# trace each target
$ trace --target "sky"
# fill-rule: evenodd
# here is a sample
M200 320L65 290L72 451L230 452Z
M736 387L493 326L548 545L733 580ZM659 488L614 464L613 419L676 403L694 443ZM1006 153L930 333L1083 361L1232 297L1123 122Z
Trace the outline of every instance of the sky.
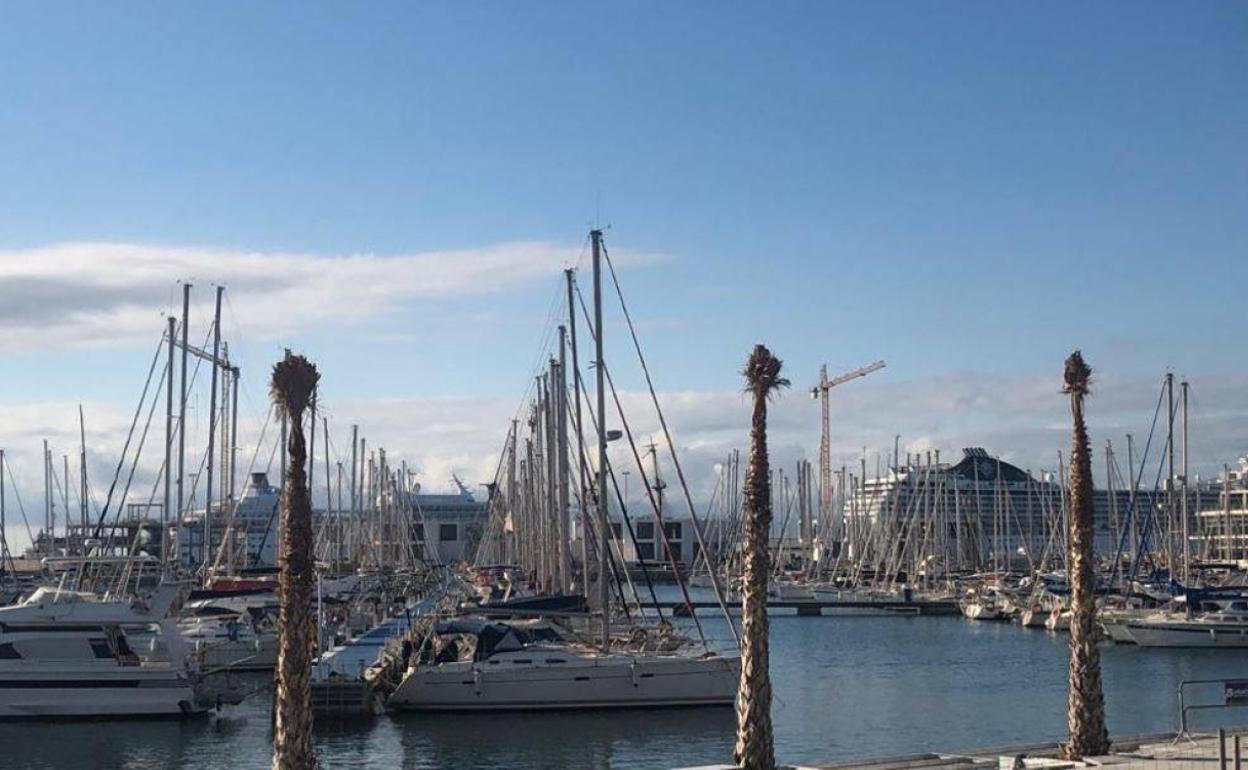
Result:
M748 440L739 369L752 344L765 341L783 360L794 388L776 404L774 443L779 463L818 455L818 407L806 395L824 362L834 374L883 358L888 368L834 391L833 437L838 465L900 445L915 451L981 445L1028 468L1054 468L1068 440L1059 381L1063 356L1080 347L1098 375L1089 411L1095 445L1148 434L1160 380L1168 370L1191 383L1191 461L1206 477L1248 451L1248 367L1241 356L1248 214L1248 11L1244 3L617 3L228 3L5 4L0 11L0 435L26 509L41 507L40 440L48 438L56 456L76 453L77 405L84 404L93 495L105 497L161 331L185 281L194 284L191 335L204 340L214 284L227 286L222 330L244 375L240 455L254 454L265 411L267 367L289 346L319 363L334 446L345 446L350 423L417 469L428 488L447 489L451 472L485 482L548 336L564 267L587 266L587 230L602 226L678 444L704 492L719 458ZM614 305L608 308L607 350L624 356L629 343ZM644 380L621 360L618 383L642 409ZM206 424L206 390L198 383L187 421ZM161 458L148 446L139 477Z

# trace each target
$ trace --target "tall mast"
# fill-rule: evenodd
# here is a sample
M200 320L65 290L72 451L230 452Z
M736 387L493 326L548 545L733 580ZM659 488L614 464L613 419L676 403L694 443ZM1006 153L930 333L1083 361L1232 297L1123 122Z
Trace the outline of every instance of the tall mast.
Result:
M167 322L166 409L164 471L164 495L161 516L161 564L162 574L168 570L169 518L172 502L172 462L174 383L174 359L176 328L176 319L172 316L168 316Z
M236 490L236 470L238 445L237 440L238 404L238 393L240 374L240 369L236 366L230 368L231 396L232 405L230 411L231 421L229 442L230 446L229 457L228 491L232 509Z
M351 469L349 483L350 503L349 507L350 511L349 522L351 527L358 527L358 499L359 501L357 475L359 442L358 433L358 425L352 425ZM426 533L426 539L430 535Z
M1130 494L1129 495L1130 504L1128 513L1130 534L1130 562L1134 571L1138 556L1138 536L1136 516L1136 493L1138 488L1134 464L1134 442L1132 434L1126 434L1129 473L1128 480Z
M1189 385L1187 381L1181 381L1181 440L1182 462L1181 513L1182 521L1181 525L1183 577L1186 584L1190 579L1190 555L1188 498L1189 494L1188 465L1188 393Z
M67 554L70 552L71 540L70 536L72 519L70 515L69 502L69 473L68 454L63 454L63 483L62 487L63 503L65 522L66 548Z
M586 486L585 471L585 447L582 420L581 385L577 340L577 328L574 295L574 271L568 268L565 272L567 290L569 338L573 373L571 385L574 394L575 410L575 422L577 445L577 467L578 479L577 494L581 543L582 582L581 591L588 601L590 595L588 582L589 574L588 533L588 509L585 503Z
M181 324L180 387L179 420L179 441L177 465L177 506L174 512L175 526L181 520L184 504L185 449L186 437L186 415L187 391L189 307L191 284L183 284L183 308ZM188 548L186 556L188 560L193 557Z
M45 510L44 534L49 556L54 554L54 543L52 529L52 504L50 470L50 459L47 439L43 439L43 459L45 488L44 492Z
M82 405L79 403L80 431L79 480L80 490L79 496L80 516L85 538L88 525L88 502L87 479L87 467L85 443L85 420ZM84 544L84 555L86 549Z
M820 479L820 506L821 516L831 518L831 481L830 448L830 389L828 385L827 367L826 364L820 366L820 380L819 385L821 405Z
M0 447L0 570L4 569L5 563L10 557L7 540L6 527L7 523L6 512L5 469L5 450Z
M560 567L563 581L561 592L568 593L571 588L571 564L569 530L569 474L567 429L568 431L567 376L566 372L567 356L567 330L562 324L559 328L559 356L557 382L552 384L557 422L555 448L558 453L558 471L559 489L558 512L558 534L560 542Z
M507 496L509 512L511 519L511 529L512 551L509 558L515 563L521 563L523 552L523 533L520 528L522 512L520 501L520 485L518 475L518 460L517 456L518 448L518 420L513 418L511 422L511 440L508 455L508 463L509 467ZM528 565L522 564L526 569Z
M208 442L207 455L207 480L205 488L205 500L202 559L205 570L208 566L209 554L211 547L211 530L212 514L214 459L217 419L217 398L219 371L221 304L224 286L217 286L216 290L213 326L213 352L211 364L211 374Z
M309 494L309 505L311 505L311 499L314 492L315 452L316 445L317 401L317 396L314 390L310 401L309 416L310 430L307 461L308 465L307 478L307 486Z
M598 417L597 443L598 447L597 490L597 507L599 531L599 602L602 613L602 647L605 652L610 649L610 618L608 572L608 554L610 535L607 505L607 448L604 359L604 332L602 318L601 247L602 232L596 229L591 231L593 276L595 351L596 383L596 413Z
M330 511L334 508L333 501L329 446L329 435L327 418L322 416L326 496L326 516L331 516ZM332 521L327 519L332 540L337 536L338 517L337 512L334 512ZM330 558L333 569L337 569L339 557L331 541Z
M1167 449L1168 476L1166 503L1167 515L1166 550L1169 552L1167 562L1172 575L1174 571L1173 557L1175 504L1174 499L1175 475L1174 470L1174 428L1175 416L1173 387L1174 381L1173 373L1167 372L1166 377L1168 428Z

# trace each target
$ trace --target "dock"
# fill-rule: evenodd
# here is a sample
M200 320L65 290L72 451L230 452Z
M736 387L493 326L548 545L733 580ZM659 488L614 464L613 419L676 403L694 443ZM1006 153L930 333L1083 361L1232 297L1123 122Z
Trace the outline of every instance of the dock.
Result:
M955 616L960 614L958 603L953 600L922 600L914 601L892 600L830 600L808 599L772 599L767 602L768 613L778 615L791 614L801 617L815 617L827 615L850 615ZM670 612L678 616L687 615L690 608L696 613L720 613L720 605L714 601L693 601L688 603L677 601L642 602L642 607L646 609L659 609ZM741 608L739 602L728 602L728 610L734 614L740 614Z
M1058 759L1059 747L1057 741L994 747L954 753L919 753L886 758L848 760L825 764L778 765L787 770L1041 770L1056 770L1080 768L1111 767L1117 770L1194 770L1201 767L1216 770L1248 770L1248 756L1241 756L1234 748L1242 743L1242 754L1248 754L1248 731L1228 732L1223 736L1216 734L1184 735L1173 733L1113 738L1111 754L1086 758L1079 762ZM736 770L732 765L705 765L681 770Z

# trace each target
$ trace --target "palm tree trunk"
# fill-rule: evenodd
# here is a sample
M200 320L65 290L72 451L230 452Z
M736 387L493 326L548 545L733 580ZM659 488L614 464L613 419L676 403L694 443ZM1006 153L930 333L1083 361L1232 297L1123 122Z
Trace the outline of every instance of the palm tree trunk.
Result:
M274 367L271 388L274 403L289 417L290 430L287 443L288 461L281 501L280 583L279 642L275 704L275 724L273 770L309 770L315 766L312 738L310 678L315 631L312 607L314 577L312 516L305 464L307 457L302 419L319 377L315 367L302 356L292 356L288 351L286 357Z
M1101 672L1096 630L1095 567L1093 545L1093 491L1090 449L1083 411L1083 404L1091 371L1077 350L1066 361L1064 391L1070 395L1073 425L1070 461L1069 568L1071 613L1068 706L1069 741L1063 747L1062 758L1074 760L1108 753L1110 745L1105 720Z
M775 767L773 733L770 709L772 694L769 671L768 619L766 609L768 576L770 571L769 536L772 518L770 473L767 443L767 405L772 394L788 382L779 377L781 363L765 346L756 345L746 365L747 389L753 397L750 456L745 482L744 555L741 678L737 702L738 730L734 757L737 765L746 770L771 770Z

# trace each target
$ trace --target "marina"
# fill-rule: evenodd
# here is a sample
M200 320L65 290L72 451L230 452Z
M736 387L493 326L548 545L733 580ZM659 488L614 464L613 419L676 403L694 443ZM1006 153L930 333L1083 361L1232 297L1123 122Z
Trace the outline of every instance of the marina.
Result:
M1066 644L1060 636L1002 624L970 624L958 618L776 618L772 625L778 752L789 762L815 766L855 760L1028 743L1056 746L1065 733ZM656 719L647 711L457 714L398 713L377 719L317 721L317 753L328 766L383 765L427 769L468 766L495 769L579 768L656 770L714 764L731 750L734 719L731 708L673 710ZM24 759L15 768L141 768L179 765L204 770L269 767L268 697L263 694L215 718L189 722L125 723L123 731L107 724L0 724L0 741ZM1241 676L1244 671L1234 652L1110 647L1105 650L1108 719L1122 735L1177 731L1179 681ZM1193 716L1193 727L1207 732L1243 718L1234 711ZM68 729L80 738L72 743L50 740ZM712 636L727 637L727 630L707 623Z
M78 718L177 719L186 724L142 726L148 741L204 758L254 745L258 768L288 719L306 719L301 748L331 766L355 752L413 767L672 767L712 762L729 752L734 711L740 737L755 645L765 640L773 698L767 717L777 752L789 763L881 762L898 752L930 752L957 735L974 746L1060 739L1063 725L1064 664L1080 633L1105 674L1105 718L1138 735L1172 728L1176 697L1191 682L1234 682L1244 675L1238 651L1248 646L1248 586L1235 543L1248 459L1209 483L1161 475L1176 466L1175 424L1186 427L1188 383L1164 376L1158 402L1182 400L1148 432L1169 431L1163 454L1146 450L1123 470L1107 451L1108 491L1060 473L1033 474L975 447L944 464L938 451L901 458L900 441L875 478L830 467L828 408L823 409L819 462L769 470L763 498L736 450L718 466L711 499L696 504L660 401L653 392L639 411L653 411L663 440L640 444L604 352L604 279L609 278L641 372L651 374L601 231L593 230L588 278L568 269L560 278L565 310L500 450L494 477L478 495L454 474L455 493L427 493L408 467L351 425L346 450L309 389L304 415L273 407L260 430L270 440L269 464L234 470L234 429L226 398L210 414L205 474L216 470L216 499L196 508L197 475L186 498L172 469L145 501L107 500L94 525L85 510L58 535L49 450L44 528L18 560L4 550L6 588L17 600L0 610L0 717L34 723ZM182 464L189 382L174 397L179 325L190 323L187 284L182 320L169 318L135 416L166 406L165 470ZM224 355L218 286L212 354L197 352L235 386L240 371ZM884 367L880 362L830 380L825 369L813 393L827 404L831 389ZM303 660L289 658L292 617L309 633ZM289 598L295 557L306 559L300 599ZM305 676L306 697L291 709L290 676ZM566 757L535 748L542 733L567 746ZM287 351L281 366L318 374L310 362ZM72 759L77 767L111 767L96 754ZM638 476L643 495L631 496L623 470ZM1152 490L1138 483L1150 466L1159 469ZM595 365L583 372L586 328ZM7 733L16 746L39 731ZM1236 724L1233 708L1212 723ZM67 462L58 482L69 491Z
M0 770L1088 770L1245 770L1248 738L1248 366L1242 361L1248 48L1248 6L1235 0L990 3L709 2L635 3L169 3L120 7L72 1L1 9L0 210Z

